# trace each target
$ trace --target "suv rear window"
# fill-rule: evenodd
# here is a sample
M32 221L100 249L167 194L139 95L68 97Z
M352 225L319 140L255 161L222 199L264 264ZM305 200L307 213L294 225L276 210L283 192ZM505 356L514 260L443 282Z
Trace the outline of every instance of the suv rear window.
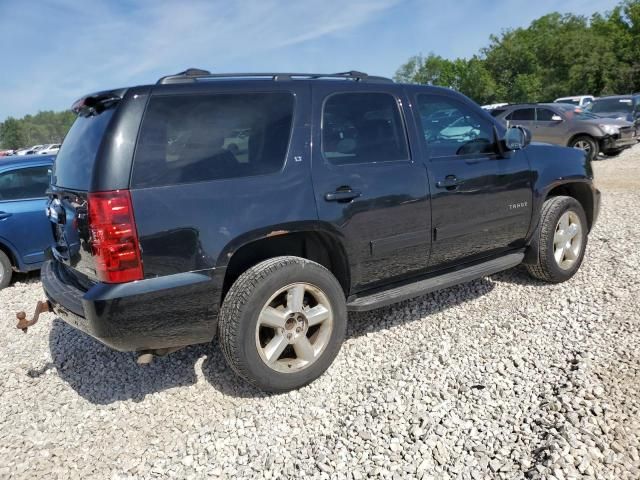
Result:
M135 155L132 178L132 188L139 188L273 173L281 169L285 161L291 130L294 106L294 98L292 94L284 92L262 93L172 95L151 97L143 120Z
M88 116L78 116L65 138L54 162L52 181L53 185L60 186L74 190L87 191L90 185L92 168L104 134L116 108L109 108L98 113Z

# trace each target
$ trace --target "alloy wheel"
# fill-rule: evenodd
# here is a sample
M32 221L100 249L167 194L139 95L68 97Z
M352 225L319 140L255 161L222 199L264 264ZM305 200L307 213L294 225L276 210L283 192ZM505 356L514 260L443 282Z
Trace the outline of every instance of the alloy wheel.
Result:
M580 256L583 242L582 229L582 225L579 216L570 209L562 214L556 226L553 244L555 261L561 269L566 270L571 269Z
M279 372L286 373L298 372L312 365L322 354L329 343L333 328L333 312L327 296L316 286L306 283L294 283L279 289L266 303L260 312L255 335L256 346L261 359L267 366Z
M585 151L587 152L591 152L591 143L585 140L579 140L574 144L574 148L580 149Z

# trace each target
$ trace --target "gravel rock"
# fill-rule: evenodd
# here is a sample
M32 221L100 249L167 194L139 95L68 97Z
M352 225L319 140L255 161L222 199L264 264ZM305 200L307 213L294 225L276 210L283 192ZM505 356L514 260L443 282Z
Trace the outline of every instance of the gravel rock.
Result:
M591 235L584 264L573 280L556 286L535 281L518 268L366 314L351 314L347 339L335 363L323 377L297 392L270 396L245 385L230 372L216 344L188 348L139 368L133 354L114 352L48 314L26 335L13 328L16 310L31 309L43 296L37 275L20 275L0 296L0 478L354 478L493 478L564 479L589 477L608 479L640 479L640 266L640 149L639 145L615 158L595 161L596 183L603 191L602 213Z

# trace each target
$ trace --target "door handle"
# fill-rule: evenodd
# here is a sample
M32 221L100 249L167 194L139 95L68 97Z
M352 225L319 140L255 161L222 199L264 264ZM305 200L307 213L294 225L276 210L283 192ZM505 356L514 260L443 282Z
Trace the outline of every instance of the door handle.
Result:
M447 175L444 180L437 181L436 186L439 188L454 189L458 187L463 181L459 179L454 175Z
M346 189L339 189L333 192L325 193L325 200L328 201L347 202L352 200L361 196L361 192L345 188Z
M0 212L0 220L6 219L7 218L13 215L11 214L13 213L4 212Z

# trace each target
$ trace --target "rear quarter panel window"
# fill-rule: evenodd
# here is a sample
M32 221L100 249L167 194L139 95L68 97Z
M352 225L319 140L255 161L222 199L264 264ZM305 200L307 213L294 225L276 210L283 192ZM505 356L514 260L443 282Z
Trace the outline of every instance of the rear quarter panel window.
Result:
M131 185L135 188L140 188L274 173L283 167L288 148L294 112L294 95L286 92L268 92L264 93L242 93L169 95L152 97L144 115L135 154Z

